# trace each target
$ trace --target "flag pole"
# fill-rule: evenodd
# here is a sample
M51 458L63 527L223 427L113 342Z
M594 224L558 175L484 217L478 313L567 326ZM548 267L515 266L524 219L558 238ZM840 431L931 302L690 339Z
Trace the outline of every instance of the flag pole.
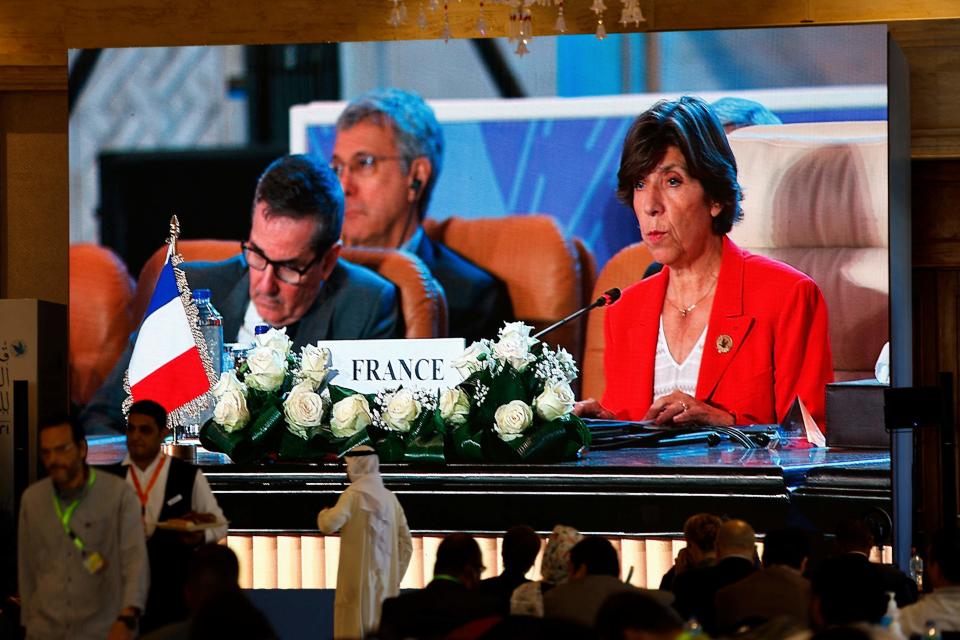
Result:
M180 234L180 223L175 213L170 218L169 228L167 259L170 260L177 255L177 251L176 244ZM174 424L172 429L173 437L171 452L175 452L179 451L179 425Z

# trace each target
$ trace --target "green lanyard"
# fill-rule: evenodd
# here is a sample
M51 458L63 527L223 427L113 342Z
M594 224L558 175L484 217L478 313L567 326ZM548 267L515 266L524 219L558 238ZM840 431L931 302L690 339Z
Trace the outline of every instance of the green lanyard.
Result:
M66 533L70 537L77 549L83 552L85 547L84 543L75 533L69 525L72 516L85 494L93 485L95 481L96 475L95 469L91 467L89 470L89 475L84 494L77 498L67 507L65 511L61 508L60 501L55 492L52 498L57 515Z

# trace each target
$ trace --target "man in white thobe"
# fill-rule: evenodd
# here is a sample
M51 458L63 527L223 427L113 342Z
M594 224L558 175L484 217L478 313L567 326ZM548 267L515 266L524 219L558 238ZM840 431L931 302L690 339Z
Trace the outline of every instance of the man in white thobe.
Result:
M394 495L384 487L379 471L379 461L372 447L362 446L349 451L345 456L350 485L341 495L334 507L323 509L318 516L318 527L323 533L330 534L340 531L340 554L334 611L334 638L361 638L378 627L381 608L384 599L398 595L400 584L412 554L412 541L403 509Z

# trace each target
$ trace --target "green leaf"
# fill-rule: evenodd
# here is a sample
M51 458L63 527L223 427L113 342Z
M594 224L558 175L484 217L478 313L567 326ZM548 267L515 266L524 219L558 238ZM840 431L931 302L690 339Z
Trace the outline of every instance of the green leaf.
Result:
M357 392L347 388L332 384L330 384L329 387L332 404L335 404L343 399L356 394Z
M249 462L257 458L256 449L250 445L248 434L246 429L229 433L220 425L211 419L206 422L201 429L199 436L200 442L203 447L210 451L222 453L230 457L234 463L244 463Z
M281 459L290 460L320 460L333 457L334 452L328 439L319 433L307 441L285 430L281 437L278 454Z
M373 445L382 463L393 463L402 462L405 446L400 435L395 432L384 432L384 435L375 441Z
M444 449L444 441L442 433L431 433L433 434L418 437L409 442L404 453L403 458L404 462L417 463L443 464L445 462Z
M528 435L523 436L508 443L516 452L520 459L526 461L538 460L547 461L560 455L567 435L566 426L556 420L538 428Z
M330 443L338 457L342 457L349 451L355 447L366 444L371 444L371 440L367 430L363 429L351 436L344 438L335 438L331 439Z
M275 404L271 404L264 407L260 414L256 418L253 423L249 426L250 438L252 444L262 447L268 447L272 440L279 435L281 429L286 425L282 414Z
M466 462L484 462L483 448L481 444L482 429L479 429L468 423L454 428L449 433L450 442L452 450L452 458Z

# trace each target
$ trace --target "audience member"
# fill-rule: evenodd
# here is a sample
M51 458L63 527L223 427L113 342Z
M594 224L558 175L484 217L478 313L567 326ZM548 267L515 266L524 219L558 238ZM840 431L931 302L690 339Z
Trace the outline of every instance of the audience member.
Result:
M674 609L659 602L646 594L634 592L622 592L610 596L601 606L596 618L596 629L600 640L674 640L680 636L683 630L683 621Z
M343 219L343 193L334 173L314 158L306 155L287 155L270 164L255 187L250 236L242 245L242 254L223 262L201 262L182 265L191 289L206 288L212 291L212 301L221 314L224 338L228 342L252 343L256 325L263 323L279 328L285 326L296 350L320 340L392 338L402 334L396 287L371 271L339 259L341 247L339 240ZM88 433L124 430L125 424L121 406L126 394L122 385L132 352L129 346L80 416Z
M538 617L513 615L500 620L485 633L480 636L480 640L596 640L596 635L593 630L567 620L560 620L546 619Z
M584 538L575 528L562 525L556 525L548 538L541 563L541 581L522 584L515 589L510 598L510 614L517 615L544 617L543 596L555 586L566 583L569 577L569 554L571 549Z
M777 125L782 124L782 120L761 103L738 97L724 97L714 102L710 105L727 134L741 127L757 125Z
M857 519L846 519L837 525L835 541L838 553L863 563L869 563L870 554L875 544L874 537L866 523ZM916 583L895 565L872 563L876 565L877 574L885 592L889 591L895 593L898 606L902 608L917 601L918 594Z
M427 237L421 225L440 172L443 158L443 135L432 109L415 93L394 88L371 91L351 101L338 119L331 166L340 178L346 200L343 240L346 245L403 249L420 258L445 291L449 314L450 336L465 338L468 343L483 338L494 338L504 322L512 318L512 307L506 287L502 282L442 244Z
M147 599L149 572L146 547L136 494L124 481L108 473L100 473L86 464L87 445L82 428L76 421L63 417L42 424L39 433L40 458L49 476L33 484L23 493L20 509L18 535L19 585L22 602L22 622L29 638L109 639L114 640L133 638Z
M879 624L886 611L888 600L880 576L880 566L874 563L864 562L853 554L845 554L826 559L812 577L811 615L815 628L820 631L839 626L854 626L873 636L882 635Z
M231 589L212 597L197 613L193 620L190 631L189 640L209 640L218 638L252 640L276 640L278 637L264 614L258 609L240 589Z
M406 571L412 552L412 541L403 509L393 493L386 489L379 472L379 458L372 447L360 445L345 454L349 487L342 493L334 507L322 509L317 518L318 528L326 534L340 532L340 553L334 609L334 638L358 638L377 629L382 605L385 599L398 595L401 581Z
M188 606L191 616L186 620L169 624L145 636L143 640L183 640L190 637L196 617L203 611L207 617L212 616L208 611L211 602L217 602L225 593L239 591L239 563L236 555L228 546L217 544L206 544L193 551L183 590L184 600Z
M609 596L623 592L647 593L669 605L673 598L668 592L640 590L620 580L620 562L616 551L608 539L591 536L576 544L570 551L570 578L568 582L549 591L543 599L545 617L569 620L588 627L593 627L600 607Z
M218 541L226 537L227 523L203 473L196 466L161 453L162 443L171 430L167 426L167 411L159 404L148 399L133 403L128 414L126 443L128 453L121 464L105 469L124 478L138 495L150 567L151 585L140 629L144 633L187 617L188 609L183 597L183 588L192 551L200 544ZM217 524L210 528L192 532L156 528L158 523L181 522L184 528L191 523Z
M900 614L900 625L905 635L922 634L925 630L927 621L931 620L935 621L940 631L960 632L960 532L956 529L946 529L935 534L931 542L925 576L933 588L933 592L922 597L917 603L903 607Z
M676 597L675 607L684 619L696 618L708 633L714 634L716 629L714 603L717 592L723 587L738 581L756 571L755 558L756 554L755 532L749 524L741 520L729 520L721 524L717 536L717 563L711 567L689 570L676 577L673 590Z
M433 579L425 588L387 599L383 604L379 635L382 640L395 640L412 637L421 639L442 638L455 629L475 620L498 615L499 610L497 601L493 598L480 593L477 589L483 569L481 551L475 540L466 533L453 533L445 537L438 547Z
M672 590L673 582L677 574L692 568L703 568L714 565L716 561L716 541L717 533L722 522L720 518L712 514L706 513L700 513L689 517L684 524L683 531L686 545L678 554L674 565L664 575L660 584L660 589L667 590Z
M500 601L503 613L507 615L510 611L510 601L514 590L522 584L530 582L526 577L526 573L531 569L541 548L541 539L531 527L524 525L520 525L509 528L506 532L502 544L501 555L503 566L503 570L499 576L483 580L480 585L480 591L496 598Z
M715 601L716 627L720 632L731 632L741 625L754 626L781 616L789 616L800 626L809 628L810 583L803 575L810 552L810 544L804 532L798 529L783 529L768 532L764 540L763 569L718 590Z

